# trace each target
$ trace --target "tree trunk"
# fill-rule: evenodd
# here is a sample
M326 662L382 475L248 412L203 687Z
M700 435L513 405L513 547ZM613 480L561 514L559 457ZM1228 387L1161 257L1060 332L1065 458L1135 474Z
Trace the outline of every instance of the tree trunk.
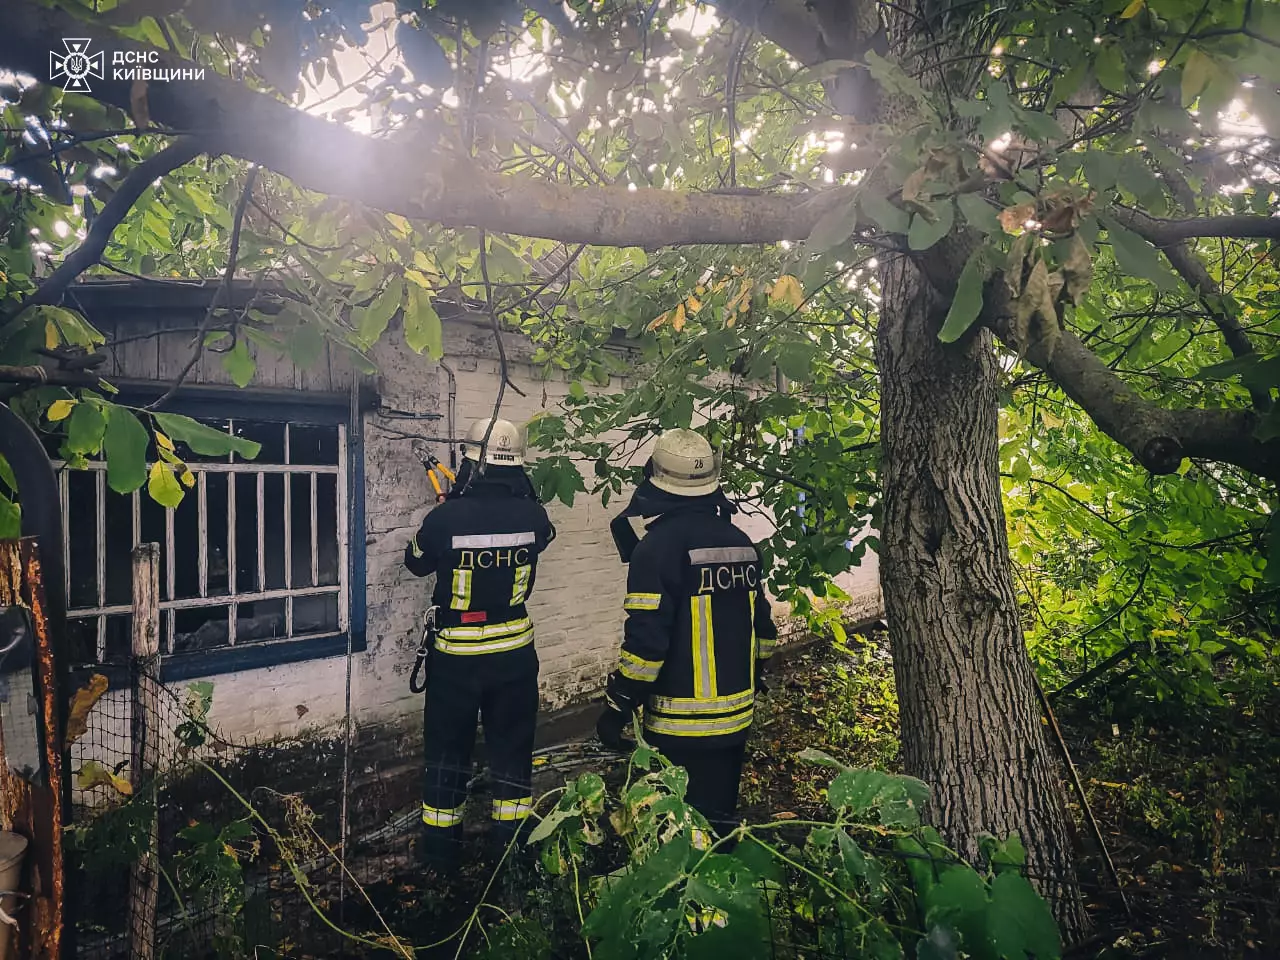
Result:
M1073 864L1072 836L1056 762L1044 734L1013 584L998 473L997 366L989 333L982 331L949 346L936 338L947 307L907 257L899 256L881 270L882 300L877 346L880 377L883 511L881 573L900 707L905 770L931 785L933 792L928 818L966 859L977 856L979 833L1019 834L1028 851L1029 873L1052 907L1066 940L1078 939L1087 925Z

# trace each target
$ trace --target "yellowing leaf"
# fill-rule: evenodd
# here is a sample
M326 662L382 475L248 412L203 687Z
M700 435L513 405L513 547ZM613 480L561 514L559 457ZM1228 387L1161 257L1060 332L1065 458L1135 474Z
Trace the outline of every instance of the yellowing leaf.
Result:
M190 469L184 469L184 470L180 477L182 484L188 488L193 487L196 481L196 478Z
M90 677L88 682L73 694L66 723L65 746L68 750L87 730L87 718L94 705L98 702L108 689L108 679L103 675L95 673Z
M1204 90L1217 70L1217 66L1212 58L1199 49L1192 49L1183 68L1181 84L1181 98L1183 107L1190 107Z
M1132 0L1120 15L1120 19L1130 19L1137 15L1145 6L1145 0Z
M175 448L172 440L162 432L156 429L155 434L156 442L163 448L169 451L174 451Z
M1165 629L1157 629L1151 631L1151 637L1173 637L1178 635L1178 631Z
M784 303L798 310L804 302L804 292L799 280L792 275L784 274L778 278L770 291L770 298L773 303Z
M668 311L655 318L648 326L648 330L652 331L656 330L669 320L670 316L670 312Z
M748 279L742 281L739 291L734 296L726 306L726 311L732 313L740 308L745 303L749 303L749 299L754 285L752 280Z
M386 218L391 224L403 233L409 233L413 230L409 221L401 215L393 213L387 213Z
M695 295L690 295L685 302L687 306L688 312L691 315L701 309L702 303ZM702 290L701 286L698 290Z
M1043 423L1046 427L1054 428L1062 426L1064 421L1047 410L1042 410L1040 415Z
M421 270L426 273L431 273L435 272L435 268L430 258L422 250L416 250L413 255L413 263Z
M70 415L76 404L75 400L61 399L53 402L48 409L46 416L50 422L57 422L67 418Z
M420 271L415 269L406 269L405 276L420 287L429 291L433 288L430 280L427 275Z
M681 332L686 324L686 311L683 303L677 306L671 320L672 327L677 332Z
M87 790L102 784L110 785L120 793L126 796L131 796L133 792L132 784L126 779L118 775L95 761L84 761L77 776L77 787L82 790Z
M148 491L153 500L167 508L176 508L182 501L184 494L174 474L173 468L168 464L157 460L152 466L149 474Z
M58 347L61 341L60 333L56 324L51 320L47 320L45 327L45 348L48 350L53 350Z

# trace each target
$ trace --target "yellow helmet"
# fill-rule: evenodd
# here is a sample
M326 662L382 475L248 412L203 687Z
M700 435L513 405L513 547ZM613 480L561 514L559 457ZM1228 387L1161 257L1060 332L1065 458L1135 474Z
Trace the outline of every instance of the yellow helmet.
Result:
M663 432L659 437L651 457L652 476L651 481L655 487L677 496L696 497L714 493L719 487L721 460L708 441L695 431L686 429L674 429Z
M525 432L519 427L506 419L497 419L489 430L490 417L473 422L462 446L463 457L479 463L486 432L489 436L484 458L485 464L495 466L523 466L526 443Z

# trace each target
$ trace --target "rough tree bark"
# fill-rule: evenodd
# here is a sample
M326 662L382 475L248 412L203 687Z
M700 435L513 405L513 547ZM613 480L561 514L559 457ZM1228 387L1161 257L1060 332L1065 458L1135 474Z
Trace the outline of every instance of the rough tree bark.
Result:
M1088 927L1074 871L1071 833L1056 764L1045 740L1013 584L998 469L997 367L990 334L984 330L950 347L936 339L948 306L907 257L895 257L881 270L882 300L877 343L880 382L883 511L880 568L898 690L905 769L934 788L928 818L964 857L976 857L981 830L1001 835L1016 831L1028 849L1030 874L1048 899L1068 941Z

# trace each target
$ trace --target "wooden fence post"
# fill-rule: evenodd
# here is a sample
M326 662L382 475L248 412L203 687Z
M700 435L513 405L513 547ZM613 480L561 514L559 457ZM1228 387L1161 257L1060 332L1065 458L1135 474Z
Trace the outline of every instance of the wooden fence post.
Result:
M159 604L159 546L155 542L136 546L132 556L132 704L130 773L135 803L149 791L157 809L151 821L147 846L131 869L130 886L130 956L142 960L153 960L156 944L156 914L159 889L158 848L158 791L160 720L158 696L160 681Z

